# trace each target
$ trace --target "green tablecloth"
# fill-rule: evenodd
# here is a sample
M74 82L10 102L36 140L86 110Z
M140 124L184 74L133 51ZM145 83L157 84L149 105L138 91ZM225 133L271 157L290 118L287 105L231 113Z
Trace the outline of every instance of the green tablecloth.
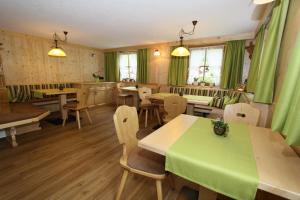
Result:
M230 130L227 137L217 136L213 132L211 120L203 118L199 118L170 148L167 152L166 157L166 170L185 178L191 181L235 199L239 199L246 200L255 198L258 182L258 177L255 160L253 154L251 141L248 129L246 125L234 123L230 124Z

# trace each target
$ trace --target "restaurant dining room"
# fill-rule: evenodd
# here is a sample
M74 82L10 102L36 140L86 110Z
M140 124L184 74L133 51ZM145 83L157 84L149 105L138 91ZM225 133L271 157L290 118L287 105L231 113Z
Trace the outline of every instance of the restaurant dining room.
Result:
M87 1L81 0L0 0L0 200L190 200L300 200L300 0L91 0Z

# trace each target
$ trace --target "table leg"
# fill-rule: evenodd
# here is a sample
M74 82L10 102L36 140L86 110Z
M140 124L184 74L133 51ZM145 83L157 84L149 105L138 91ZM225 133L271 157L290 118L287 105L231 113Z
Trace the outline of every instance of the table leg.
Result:
M199 193L198 200L216 200L217 198L217 193L204 187L200 186L199 187Z
M16 129L15 127L11 127L9 130L5 130L7 131L7 137L9 138L7 138L11 144L13 148L14 147L17 147L18 145L18 143L16 141Z
M187 114L190 115L194 115L194 104L187 104Z
M67 102L67 96L66 94L63 94L59 95L59 102L60 110L62 117L62 119L66 119L67 118L67 114L68 114L66 109L63 108L63 107Z

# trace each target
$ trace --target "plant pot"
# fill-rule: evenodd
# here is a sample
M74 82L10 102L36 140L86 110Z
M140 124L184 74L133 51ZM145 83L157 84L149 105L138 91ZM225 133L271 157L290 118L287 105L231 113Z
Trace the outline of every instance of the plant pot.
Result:
M225 136L227 131L227 127L222 126L218 126L216 123L214 126L214 133L217 135L221 136Z

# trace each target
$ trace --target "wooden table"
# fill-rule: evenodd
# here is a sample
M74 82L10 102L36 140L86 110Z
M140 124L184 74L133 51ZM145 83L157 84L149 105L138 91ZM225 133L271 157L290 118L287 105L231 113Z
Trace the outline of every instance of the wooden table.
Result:
M4 107L7 109L1 111L0 116L0 129L4 129L5 130L8 137L10 137L10 141L12 146L14 147L18 146L18 144L16 140L16 133L17 135L16 127L36 123L50 114L50 112L44 109L39 108L35 107L30 104L20 103L16 104L8 104ZM41 128L38 125L39 129Z
M300 159L290 146L287 145L281 135L273 132L269 129L249 126L250 137L251 139L259 177L259 182L258 189L260 189L288 199L300 199ZM162 127L138 142L138 146L148 150L165 156L167 151L176 141L198 118L198 117L187 115L181 115L176 118Z
M60 96L59 97L59 106L61 114L61 119L65 119L67 114L67 112L64 108L63 110L63 104L64 106L67 102L67 94L76 94L78 89L74 88L64 88L63 90L55 89L44 89L36 90L32 91L36 94L39 94L47 96L56 95Z
M187 99L187 114L190 115L194 115L194 109L195 105L199 105L208 106L211 101L212 101L213 97L204 96L188 95L183 95L183 97ZM172 93L157 93L147 97L150 99L158 101L163 101L166 96L169 96L174 95L178 96L180 94ZM201 100L198 100L194 98L201 97ZM159 95L162 94L164 95Z

